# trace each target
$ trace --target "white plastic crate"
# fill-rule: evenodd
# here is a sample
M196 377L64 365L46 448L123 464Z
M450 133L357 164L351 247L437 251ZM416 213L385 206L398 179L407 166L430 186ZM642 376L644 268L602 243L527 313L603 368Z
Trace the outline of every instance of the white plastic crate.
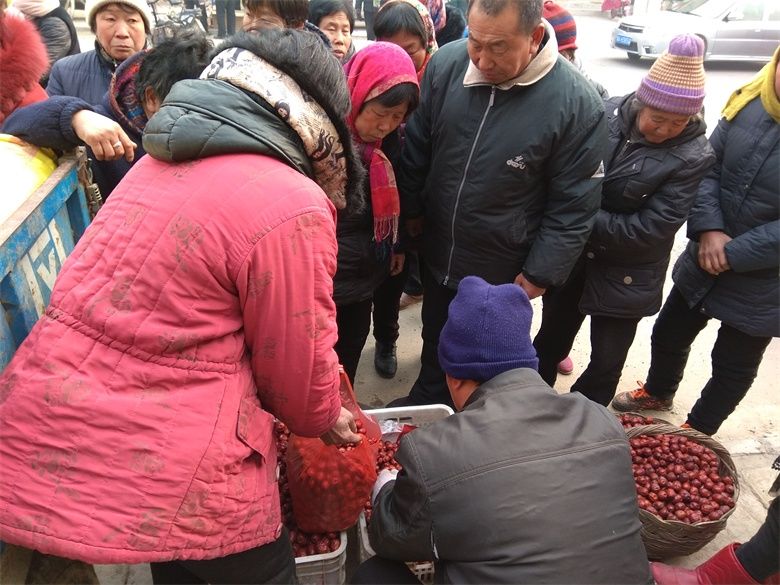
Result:
M364 411L380 422L393 419L398 422L421 427L442 419L453 414L453 410L445 405L427 405L423 406L415 406L377 409ZM376 554L371 546L369 540L365 515L361 512L357 525L359 553L361 563ZM429 561L408 563L408 565L422 583L427 584L433 583L434 563Z
M299 557L295 559L297 577L300 585L343 585L346 580L346 567L347 533L343 531L340 534L340 545L337 550L328 553Z

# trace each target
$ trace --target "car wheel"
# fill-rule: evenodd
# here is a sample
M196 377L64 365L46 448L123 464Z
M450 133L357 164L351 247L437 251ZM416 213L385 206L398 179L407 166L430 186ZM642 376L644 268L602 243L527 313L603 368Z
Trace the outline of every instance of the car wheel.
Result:
M633 63L637 63L641 61L641 57L639 54L633 53L627 53L627 56L629 60Z

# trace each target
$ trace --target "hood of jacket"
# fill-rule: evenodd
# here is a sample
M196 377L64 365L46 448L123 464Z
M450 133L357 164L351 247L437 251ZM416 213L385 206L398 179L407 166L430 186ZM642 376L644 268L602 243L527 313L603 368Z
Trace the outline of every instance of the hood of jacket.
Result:
M224 154L239 153L264 154L282 161L311 178L314 174L300 137L261 101L254 99L246 92L224 81L210 79L183 80L174 85L159 112L147 123L143 138L144 149L151 156L159 160L179 162Z
M146 152L160 160L177 162L222 154L251 153L271 156L289 165L318 183L338 209L360 209L364 204L362 181L365 173L354 146L341 108L302 74L300 81L286 74L284 64L274 52L276 45L265 36L239 34L218 48L212 62L199 79L182 81L174 86L159 111L145 127L143 142Z
M18 107L47 98L38 81L49 65L45 47L32 23L13 16L5 16L0 22L0 123Z

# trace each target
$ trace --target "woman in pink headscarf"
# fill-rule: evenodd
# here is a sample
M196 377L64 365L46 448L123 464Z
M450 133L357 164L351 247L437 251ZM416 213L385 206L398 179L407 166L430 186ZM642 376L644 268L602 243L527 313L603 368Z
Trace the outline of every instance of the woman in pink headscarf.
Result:
M366 186L367 200L364 210L352 213L340 213L337 225L338 265L334 283L334 297L337 307L338 339L335 349L346 372L353 383L362 350L370 329L374 292L390 276L399 274L403 270L404 256L398 249L400 205L392 163L400 154L400 139L397 132L399 126L416 107L419 100L419 88L414 64L404 50L390 43L377 42L359 51L344 67L353 108L347 121L367 172ZM392 316L385 317L374 314L375 337L386 322L392 328ZM398 335L396 314L395 332L389 334L393 344Z

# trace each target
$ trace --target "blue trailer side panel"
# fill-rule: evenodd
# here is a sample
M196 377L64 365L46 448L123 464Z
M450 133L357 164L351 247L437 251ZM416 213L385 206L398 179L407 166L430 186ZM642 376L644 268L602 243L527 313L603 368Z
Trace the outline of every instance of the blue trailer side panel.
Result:
M55 171L0 228L0 332L0 369L4 368L46 308L56 278L67 256L83 233L90 221L85 193L78 180L78 167L81 161L75 157L63 158Z

